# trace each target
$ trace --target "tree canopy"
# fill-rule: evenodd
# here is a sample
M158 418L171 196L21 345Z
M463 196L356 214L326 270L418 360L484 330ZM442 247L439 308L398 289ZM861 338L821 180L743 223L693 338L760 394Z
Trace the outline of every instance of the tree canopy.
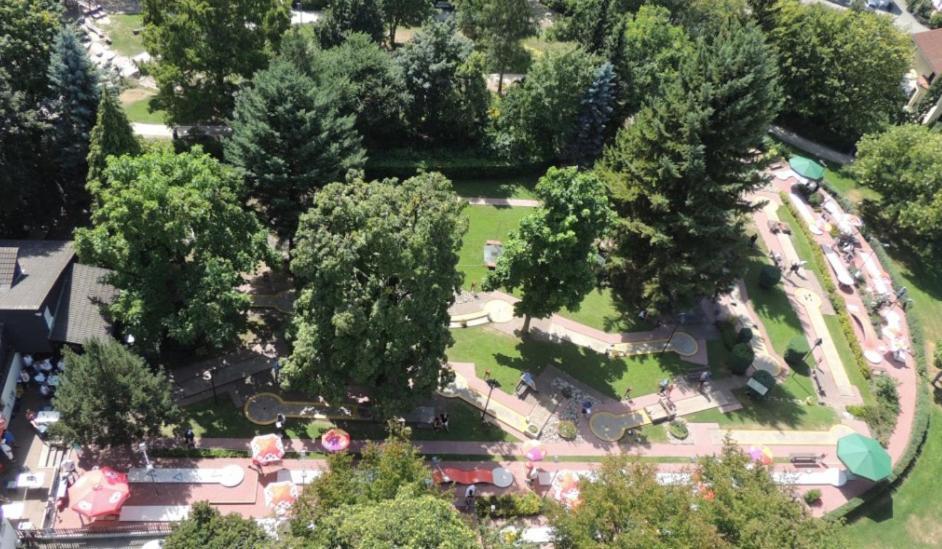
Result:
M615 295L625 311L669 312L693 305L701 298L727 289L741 273L739 266L744 255L742 238L744 217L752 208L744 199L744 194L761 186L751 148L760 143L781 102L774 55L756 26L731 20L711 37L698 39L696 53L683 63L677 79L668 85L664 96L655 99L637 114L632 125L620 131L615 143L605 152L598 172L608 185L619 217L614 233L614 247L609 260L609 278Z
M565 307L577 311L584 297L596 287L601 266L598 243L613 220L604 185L594 174L577 172L575 168L562 169L551 168L536 186L536 193L543 203L542 207L522 220L519 228L512 232L494 271L488 273L483 285L487 289L504 287L512 291L521 290L524 296L514 305L516 314L526 316L523 332L528 331L530 317L545 318Z
M228 549L236 547L265 547L272 541L261 527L252 518L243 518L238 512L223 515L206 501L199 501L192 505L188 518L174 524L172 532L164 541L162 547L169 549Z
M498 94L502 93L503 85L503 75L513 62L528 55L520 41L535 34L537 30L529 0L487 0L471 1L459 5L459 19L466 21L464 28L474 25L473 32L477 39L483 46L491 66L499 73L498 86ZM471 13L474 9L478 13Z
M341 44L348 33L362 33L368 36L375 42L382 42L384 34L384 21L381 0L331 0L322 18L316 25L317 35L322 46L328 48Z
M48 86L48 77L47 70L51 52L60 28L61 5L57 0L0 0L0 47L0 59L14 90L26 93L30 100L46 95Z
M159 436L162 426L176 422L179 418L179 411L173 401L170 382L162 370L153 371L141 358L113 340L93 339L85 342L81 354L74 353L66 346L64 356L68 366L62 374L52 403L62 419L52 427L54 433L68 442L102 447L118 445L128 445L145 437Z
M407 115L411 128L417 133L419 138L430 141L457 143L476 142L482 134L487 117L489 95L483 75L484 70L482 64L472 56L473 46L469 40L456 33L454 22L449 20L441 22L429 21L415 36L413 40L398 50L397 60L402 68L407 89L413 98Z
M108 281L120 290L109 310L145 350L156 350L168 338L182 345L206 344L218 347L232 342L243 327L250 297L236 289L243 282L240 274L253 271L262 260L270 257L265 232L252 213L243 209L244 194L240 175L198 150L178 155L168 151L155 151L136 157L125 156L112 160L104 172L102 185L94 190L95 203L92 214L92 227L75 230L76 249L82 260L114 270Z
M291 241L297 228L298 215L309 207L315 190L329 183L342 179L347 170L362 167L365 157L360 138L354 128L354 115L341 115L337 109L338 94L336 89L316 83L287 62L277 60L268 68L255 74L251 84L237 97L231 126L232 134L224 143L226 162L245 170L250 194L262 208L262 215L282 239Z
M858 144L857 159L851 168L860 184L876 191L881 197L865 205L864 209L868 217L879 221L882 229L902 240L925 259L942 257L942 175L942 136L925 126L912 124L888 128L885 132L865 136Z
M500 104L500 117L496 123L500 132L501 145L508 148L512 156L521 154L544 160L558 159L564 156L578 131L577 123L582 107L582 99L595 77L595 72L600 63L597 58L587 53L582 48L574 48L559 52L550 52L532 65L523 82L512 87Z
M266 66L271 55L277 51L281 37L290 24L289 3L285 0L143 0L142 7L145 27L144 43L155 61L150 69L160 87L153 104L167 111L169 123L221 122L230 116L236 91L240 82Z
M912 40L895 27L891 18L865 11L833 9L827 6L802 4L796 0L781 0L772 9L772 27L767 34L778 52L783 90L786 98L782 115L800 120L807 126L820 126L852 145L862 134L876 131L902 116L901 108L905 103L900 82L909 67L912 54Z
M89 149L87 160L88 168L87 181L96 182L101 177L106 166L106 159L110 156L117 156L128 155L135 156L141 153L141 146L134 134L126 115L113 91L107 86L103 85L95 124L91 131Z
M389 415L406 411L450 380L442 365L446 348L451 344L448 309L462 280L457 268L458 252L465 227L459 215L462 207L446 178L432 173L422 174L401 183L352 181L328 185L316 194L312 209L301 217L291 268L301 286L293 320L294 350L282 373L290 386L337 402L345 396L348 385L366 387L381 413Z
M434 4L434 0L381 0L381 7L384 23L388 33L388 44L391 49L396 47L396 32L399 27L405 25L418 26L425 22L432 14Z

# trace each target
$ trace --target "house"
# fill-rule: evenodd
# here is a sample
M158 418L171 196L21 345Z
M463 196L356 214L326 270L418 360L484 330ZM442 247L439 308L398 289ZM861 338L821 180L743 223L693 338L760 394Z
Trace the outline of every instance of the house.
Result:
M942 29L933 30L914 34L913 38L916 48L914 64L915 90L907 105L907 110L913 110L927 93L931 85L942 72ZM942 113L942 98L937 98L935 103L922 120L922 124L933 124Z
M0 240L0 334L9 348L20 354L46 353L63 344L80 345L90 337L108 337L113 328L104 315L103 307L115 297L116 289L102 281L108 270L77 263L72 243L68 241L27 240L17 241Z

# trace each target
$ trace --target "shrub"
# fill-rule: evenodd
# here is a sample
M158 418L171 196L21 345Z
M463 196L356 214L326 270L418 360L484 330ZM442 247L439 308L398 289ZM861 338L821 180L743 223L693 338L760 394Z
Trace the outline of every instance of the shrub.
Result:
M817 192L810 194L806 197L809 204L816 209L820 208L823 202L823 198L821 194Z
M754 352L750 344L742 343L738 343L732 349L729 358L729 369L735 374L740 375L744 375L753 362L755 357Z
M560 437L566 440L574 440L577 435L577 430L576 426L574 422L570 420L563 420L559 422L558 428L558 432Z
M803 497L805 502L809 505L813 505L820 501L821 497L821 491L818 489L811 489L805 493Z
M737 343L750 343L753 338L753 333L751 329L747 327L743 327L745 328L740 329L737 335Z
M789 341L784 357L787 364L794 368L804 366L804 357L810 352L810 347L805 337L803 336L796 336Z
M682 440L686 439L689 435L689 430L685 421L679 420L675 420L670 423L669 428L669 432L675 439Z
M759 286L767 290L776 286L782 278L781 270L777 267L770 265L764 265L760 271L759 276Z
M738 335L734 323L730 320L725 320L717 322L717 327L720 333L721 339L727 349L731 349L735 345L740 342L738 339Z
M542 500L534 491L521 494L511 493L507 494L482 496L475 500L475 510L479 517L501 518L524 517L539 515L542 511Z

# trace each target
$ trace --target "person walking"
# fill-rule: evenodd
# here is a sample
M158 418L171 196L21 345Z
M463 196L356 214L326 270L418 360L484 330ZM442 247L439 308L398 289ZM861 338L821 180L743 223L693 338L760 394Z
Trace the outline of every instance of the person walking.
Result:
M278 413L276 416L276 421L275 426L279 433L282 438L287 438L286 425L286 418L284 414Z
M195 448L195 434L191 427L188 427L184 435L185 440L188 448Z
M474 512L474 501L476 494L476 484L470 484L466 490L465 495L465 503L466 507L469 512Z

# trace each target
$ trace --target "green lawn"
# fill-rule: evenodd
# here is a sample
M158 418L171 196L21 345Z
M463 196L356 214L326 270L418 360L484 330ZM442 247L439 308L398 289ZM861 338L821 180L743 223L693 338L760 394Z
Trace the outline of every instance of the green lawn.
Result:
M645 331L654 328L650 323L642 320L635 315L622 315L615 306L609 289L599 289L590 293L583 301L578 312L567 309L561 310L560 315L597 329L608 332L618 332Z
M211 400L185 407L184 411L193 430L197 437L226 438L250 438L256 435L274 432L274 427L256 425L245 418L241 409L236 408L228 398L220 398L218 405ZM479 413L471 406L459 400L444 399L435 402L439 411L447 411L449 418L449 432L436 432L430 429L413 429L413 439L419 441L444 440L493 441L518 441L515 437L493 425L481 422ZM288 419L287 432L291 438L318 439L324 431L334 427L344 428L356 440L381 440L386 437L383 424L358 421L340 422Z
M800 322L782 286L783 282L770 289L764 289L759 284L759 274L762 266L770 263L767 254L756 252L747 260L747 270L744 278L749 299L752 305L769 335L773 348L778 355L783 356L790 340L795 337L804 337Z
M108 36L112 42L111 47L118 53L128 57L132 57L145 51L142 33L134 34L134 30L143 29L142 14L110 14L108 18L110 22L104 29Z
M765 429L826 430L840 421L836 413L831 407L817 405L812 398L812 404L796 401L794 397L813 393L813 383L809 378L795 374L785 384L777 386L764 400L754 401L741 390L733 391L744 405L742 409L724 414L715 408L687 416L683 418L689 422L714 422L727 429Z
M534 188L538 179L536 176L528 177L523 176L514 178L498 179L468 179L456 180L452 182L456 191L460 196L471 197L535 199Z
M149 108L153 97L148 97L124 106L125 112L130 122L137 123L164 124L166 112L161 110L150 112Z
M634 395L642 395L657 391L660 380L682 374L695 366L682 361L673 353L643 355L623 358L611 358L588 349L566 342L555 343L537 339L522 340L489 327L476 327L451 330L456 343L448 352L448 359L457 362L474 362L478 376L483 378L486 369L500 384L502 390L511 394L523 371L529 371L536 376L548 365L552 365L606 395L615 398L623 396L625 389L630 386Z
M463 244L460 254L458 269L465 273L464 288L469 288L473 282L480 290L482 281L487 271L483 259L483 251L486 240L492 240L507 241L509 233L517 227L523 217L532 212L531 208L517 208L486 206L469 206L464 209L463 215L468 221L468 232L464 235Z
M786 152L786 156L794 154L810 157L824 166L825 170L823 181L852 202L858 203L867 198L872 199L879 198L879 194L871 189L859 186L849 172L848 167L826 161L787 144L781 141L775 140L779 149Z

